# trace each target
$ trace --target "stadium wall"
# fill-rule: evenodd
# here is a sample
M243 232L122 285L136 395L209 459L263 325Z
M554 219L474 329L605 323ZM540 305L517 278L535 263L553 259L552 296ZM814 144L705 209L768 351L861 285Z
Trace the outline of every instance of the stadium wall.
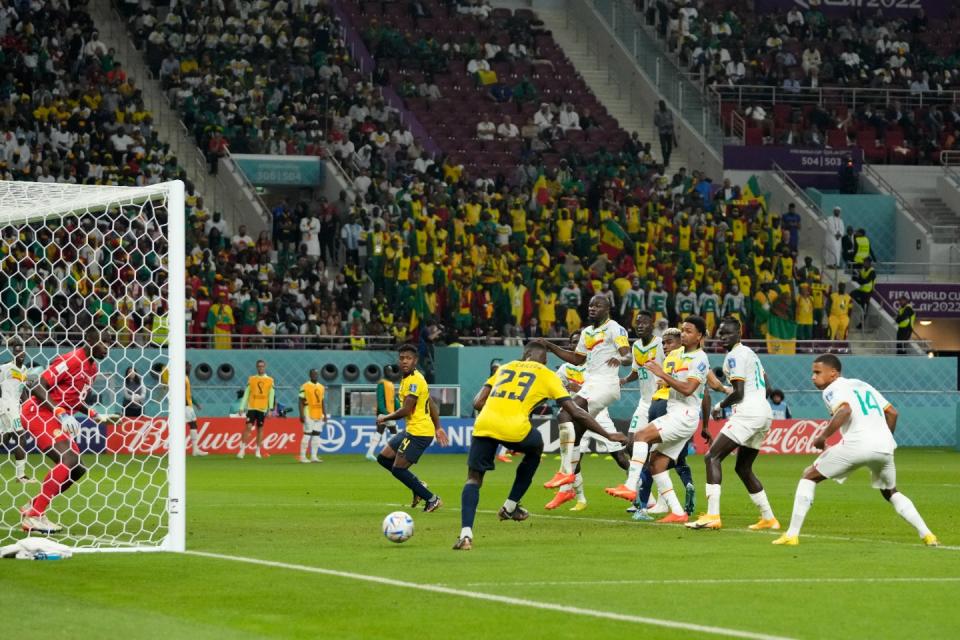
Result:
M382 367L395 361L393 351L245 350L188 349L187 358L196 370L201 363L207 363L214 372L209 380L201 380L192 375L192 391L202 416L227 416L259 358L267 361L267 371L276 381L277 399L280 404L295 408L299 386L307 379L308 369L333 364L338 370L336 377L323 383L328 386L328 412L340 416L340 389L345 384L369 384L363 373L369 364ZM843 359L846 375L867 380L877 387L901 413L896 438L902 446L960 446L960 402L957 357L928 358L905 356L848 356ZM460 384L462 392L461 415L470 416L470 399L488 377L491 360L498 359L504 362L520 357L520 347L477 347L455 348L436 348L435 368L437 384ZM822 419L828 417L819 393L810 382L810 368L814 355L763 356L772 386L784 390L793 418ZM100 394L99 412L117 411L110 401L121 390L123 372L127 366L136 365L152 398L145 407L145 415L159 415L163 390L156 374L144 370L155 354L152 349L131 350L113 350L101 367L105 376L93 389ZM619 421L626 421L632 415L637 399L635 390L626 388L610 414ZM57 353L45 349L28 351L28 359L39 367ZM352 382L343 377L344 368L351 364L358 366L360 376ZM225 380L217 373L224 364L233 369L233 376ZM709 359L713 367L722 365L722 355L713 353ZM559 366L559 361L551 358L550 366Z
M897 237L896 202L893 196L878 194L845 194L824 192L811 188L805 191L819 207L824 216L831 216L834 207L841 207L841 216L846 226L851 226L855 229L864 228L871 243L871 248L880 262L894 262L898 260L897 252Z

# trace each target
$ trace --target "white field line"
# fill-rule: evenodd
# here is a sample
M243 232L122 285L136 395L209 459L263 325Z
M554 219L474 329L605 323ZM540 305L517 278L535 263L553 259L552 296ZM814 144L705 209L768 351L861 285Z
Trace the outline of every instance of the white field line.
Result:
M717 585L740 584L827 584L836 583L840 584L885 583L953 583L960 582L960 576L953 577L889 577L871 578L867 577L811 578L773 578L713 579L709 578L697 579L661 579L615 580L549 581L487 582L469 582L456 585L462 587L492 586L496 587L525 586L609 586L632 585ZM447 586L452 583L436 583L441 586Z
M418 583L370 575L247 557L197 551L185 551L187 555L328 576L471 599L555 612L567 615L573 615L655 626L691 632L754 640L790 640L784 637L716 626L703 625L672 620L632 615L608 611L569 606L553 603L472 591L431 584Z

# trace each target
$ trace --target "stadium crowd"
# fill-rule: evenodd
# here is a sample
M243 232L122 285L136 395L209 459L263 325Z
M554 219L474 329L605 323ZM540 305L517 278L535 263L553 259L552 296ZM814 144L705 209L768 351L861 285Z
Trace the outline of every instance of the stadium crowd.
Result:
M948 20L931 22L921 9L909 18L890 17L864 8L856 17L825 16L818 3L779 12L754 12L746 0L717 3L694 2L690 0L646 0L636 3L669 47L690 70L701 73L706 85L727 96L739 85L755 85L778 88L777 103L770 103L766 98L737 105L758 134L754 143L836 147L861 145L873 162L937 161L939 151L960 149L956 132L960 125L960 107L954 93L960 89L960 52L948 37L957 24L956 10ZM830 88L900 90L890 98L862 92L855 106L838 93L827 91L825 102L814 107L800 94Z
M756 337L766 335L770 317L796 324L799 337L825 337L829 291L814 267L797 256L799 215L768 212L756 187L718 184L697 172L668 174L649 142L630 135L617 147L584 154L571 147L548 164L542 151L528 144L515 169L493 175L471 175L454 156L429 157L348 57L333 10L320 0L304 0L290 4L227 3L229 11L203 3L179 3L162 15L150 2L124 3L132 29L189 126L214 157L221 148L278 153L332 153L353 173L353 187L336 201L284 201L274 208L272 228L255 238L205 207L203 199L188 183L188 330L193 335L209 334L218 349L266 341L279 346L326 345L363 347L368 336L383 336L388 342L441 334L446 341L564 335L580 326L591 294L609 296L617 319L627 324L639 309L650 309L666 322L697 311L714 323L723 314L740 315ZM27 9L5 13L7 34L4 52L13 63L6 82L16 85L5 103L28 140L51 140L39 148L58 173L77 171L78 180L142 184L182 174L158 139L133 82L96 38L82 1L68 11L53 1L43 22ZM25 288L57 284L49 276L70 272L74 264L40 259L46 244L7 236L4 274L11 279L15 259L31 254L38 266ZM142 300L157 298L146 269L111 261L123 252L100 252L97 267L144 274ZM135 333L152 327L151 309L135 309L123 324ZM48 75L31 71L30 50L45 48L61 52L40 66ZM104 242L81 221L65 232L89 232L78 244ZM61 152L54 133L63 129L77 137ZM123 166L118 173L88 160L104 157ZM122 305L129 291L109 291L109 304ZM16 177L46 176L41 163ZM565 107L546 104L551 117L561 121ZM41 128L38 114L57 121L51 130ZM112 242L125 249L127 228ZM70 48L79 39L81 55L68 55ZM35 109L18 106L22 94ZM111 141L130 134L135 143ZM85 96L101 98L95 110Z

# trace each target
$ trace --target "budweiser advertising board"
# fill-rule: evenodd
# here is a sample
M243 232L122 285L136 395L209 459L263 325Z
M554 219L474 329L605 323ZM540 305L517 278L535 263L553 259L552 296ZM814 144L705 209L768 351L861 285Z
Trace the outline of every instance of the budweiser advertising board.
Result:
M80 447L85 451L130 454L164 454L167 448L166 420L162 419L123 419L113 427L105 427L89 421L84 423L79 440ZM827 427L827 420L775 420L761 448L763 454L816 454L812 441ZM321 438L319 450L321 454L346 453L365 453L371 438L377 437L374 420L367 417L330 418ZM238 451L244 422L240 417L202 417L198 420L201 449L214 454L234 454ZM298 454L302 427L299 420L291 418L268 418L264 432L264 448L269 454ZM435 444L431 447L436 452L465 453L470 445L473 423L471 419L443 419L452 446L442 449ZM551 452L558 449L558 434L555 420L535 420L535 424L544 436L545 450ZM708 447L698 436L695 441L697 453L704 453ZM724 421L711 421L711 431L715 436L723 426ZM836 433L828 442L835 445L841 439Z

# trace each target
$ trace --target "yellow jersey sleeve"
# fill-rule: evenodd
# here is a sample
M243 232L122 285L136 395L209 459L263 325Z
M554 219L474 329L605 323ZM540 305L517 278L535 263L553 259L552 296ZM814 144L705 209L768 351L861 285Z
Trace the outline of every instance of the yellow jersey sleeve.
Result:
M413 396L417 399L413 412L406 419L406 431L409 435L420 436L435 436L435 429L429 414L428 402L429 398L429 391L427 382L421 373L415 370L412 374L404 378L401 384L401 397L404 401L409 396Z
M192 398L192 394L191 383L189 377L185 377L185 390L186 406L191 407L193 406Z

